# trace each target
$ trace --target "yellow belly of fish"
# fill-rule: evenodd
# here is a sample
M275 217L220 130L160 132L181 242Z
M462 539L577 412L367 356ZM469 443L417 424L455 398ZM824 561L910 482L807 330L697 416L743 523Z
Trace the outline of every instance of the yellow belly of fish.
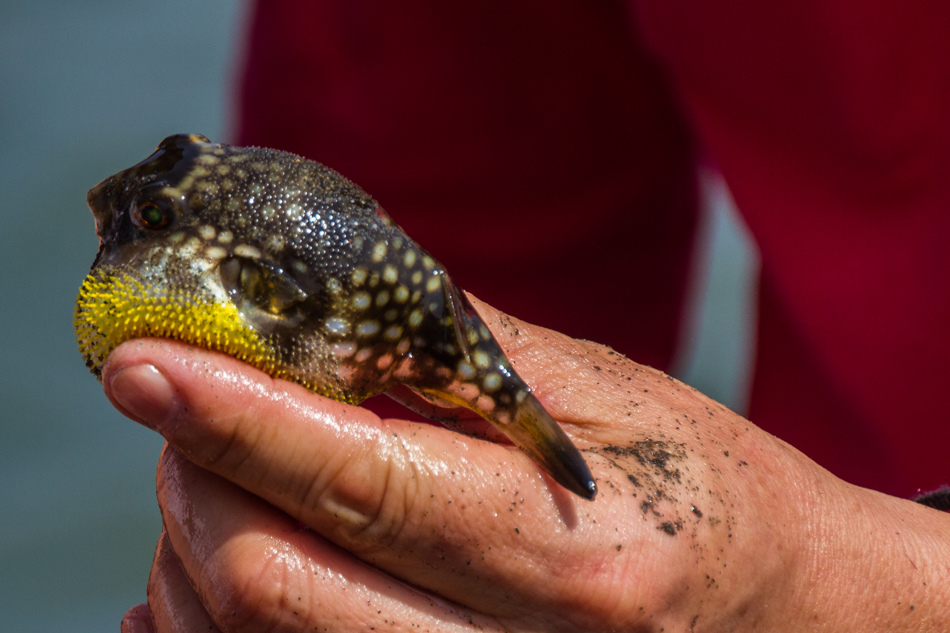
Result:
M150 337L173 338L199 347L222 352L248 363L277 378L294 379L286 367L279 363L274 352L257 332L246 324L233 303L198 300L184 293L169 292L164 294L151 292L141 281L127 275L103 275L90 272L81 286L74 314L74 326L80 351L89 367L98 375L107 356L121 343L135 338Z

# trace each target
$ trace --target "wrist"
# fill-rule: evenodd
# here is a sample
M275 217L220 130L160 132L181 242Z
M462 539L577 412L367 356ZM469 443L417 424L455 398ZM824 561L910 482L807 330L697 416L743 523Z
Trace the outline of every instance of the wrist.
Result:
M824 492L806 506L810 557L802 588L805 599L803 614L810 614L819 630L916 631L950 630L950 568L950 515L918 504L847 484L823 472L828 482L818 489Z

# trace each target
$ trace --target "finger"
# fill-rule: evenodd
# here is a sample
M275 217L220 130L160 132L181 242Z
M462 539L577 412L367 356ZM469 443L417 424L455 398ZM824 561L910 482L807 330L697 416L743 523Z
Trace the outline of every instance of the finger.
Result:
M391 631L443 631L498 630L495 622L407 586L333 546L310 530L302 529L294 519L220 477L195 466L174 449L167 448L160 459L158 483L159 500L169 542L174 548L173 560L191 578L210 616L222 629L230 631L341 631L383 629Z
M149 581L148 590L151 630L155 633L215 633L220 630L206 611L184 572L177 556L172 548L164 529L158 542Z
M629 536L629 521L612 518L609 502L578 512L578 499L546 478L525 455L512 448L465 437L430 425L380 419L367 411L314 396L298 386L271 379L238 361L165 341L145 340L123 345L114 352L104 374L108 393L124 407L137 407L143 417L150 415L138 401L129 405L129 393L150 405L162 391L173 394L172 403L151 418L168 440L194 462L229 479L300 520L335 543L397 577L484 612L514 617L527 602L555 615L585 609L582 590L604 557L615 559L617 539ZM579 574L563 566L563 551L571 561L595 560ZM552 590L551 578L557 578L570 599ZM155 386L156 375L167 384Z
M155 633L155 630L150 610L147 604L139 604L128 610L124 615L120 625L120 629L121 633Z

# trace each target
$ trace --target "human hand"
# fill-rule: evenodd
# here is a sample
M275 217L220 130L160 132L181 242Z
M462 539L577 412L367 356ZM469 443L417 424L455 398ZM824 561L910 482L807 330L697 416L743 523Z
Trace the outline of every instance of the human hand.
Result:
M948 518L937 512L843 483L777 439L682 384L598 346L523 324L475 303L517 369L584 454L601 490L595 502L584 501L559 488L517 450L429 425L380 419L371 412L324 399L292 384L274 380L233 359L166 341L144 340L128 342L112 353L103 375L107 394L122 412L160 431L169 440L158 467L158 493L164 524L149 584L149 608L128 613L123 630L205 631L388 629L392 630L825 630L927 630L946 617Z

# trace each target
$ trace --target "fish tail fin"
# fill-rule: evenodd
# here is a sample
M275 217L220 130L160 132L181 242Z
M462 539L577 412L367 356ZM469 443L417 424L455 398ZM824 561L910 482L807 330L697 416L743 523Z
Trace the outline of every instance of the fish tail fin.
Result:
M513 418L510 423L500 428L512 441L560 485L586 499L591 500L595 497L597 491L596 484L586 463L579 451L558 424L544 408L533 394L527 393L515 410Z

